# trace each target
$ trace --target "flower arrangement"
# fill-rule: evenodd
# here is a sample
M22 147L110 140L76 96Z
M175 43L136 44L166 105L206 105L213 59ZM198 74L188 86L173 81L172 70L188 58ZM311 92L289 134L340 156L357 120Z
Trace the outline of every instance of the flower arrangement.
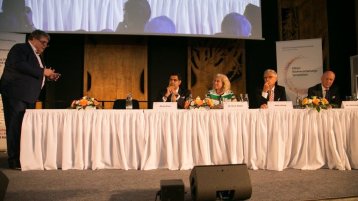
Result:
M189 109L201 109L205 108L209 109L214 107L214 103L212 99L208 98L205 98L203 101L198 95L198 97L192 100L187 100L185 103L184 108Z
M328 100L325 98L318 98L314 96L311 98L304 98L302 101L302 106L303 106L307 108L315 108L319 113L321 109L327 109L331 107Z
M100 104L95 98L87 97L89 96L85 96L81 98L82 99L72 101L71 106L71 108L76 109L94 109L101 108L100 105Z

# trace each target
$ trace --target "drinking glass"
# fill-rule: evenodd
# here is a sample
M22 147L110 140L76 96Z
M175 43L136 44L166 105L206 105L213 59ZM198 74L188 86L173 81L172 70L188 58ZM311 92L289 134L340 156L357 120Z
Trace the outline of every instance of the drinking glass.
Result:
M240 102L244 101L243 94L240 94L239 96L239 100Z
M245 94L243 101L245 102L249 102L249 99L248 94Z

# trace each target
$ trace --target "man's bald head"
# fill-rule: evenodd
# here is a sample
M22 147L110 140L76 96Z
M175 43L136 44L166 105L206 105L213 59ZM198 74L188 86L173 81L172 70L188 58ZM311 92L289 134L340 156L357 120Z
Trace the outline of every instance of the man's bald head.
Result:
M321 82L323 86L323 87L328 88L330 88L332 85L335 79L335 73L332 71L325 71L322 76L321 78Z

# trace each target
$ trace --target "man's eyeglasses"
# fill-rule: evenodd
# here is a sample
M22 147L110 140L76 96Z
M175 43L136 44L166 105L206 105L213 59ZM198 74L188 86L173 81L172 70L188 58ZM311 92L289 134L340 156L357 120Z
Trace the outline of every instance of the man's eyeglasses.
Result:
M48 41L47 40L43 40L37 39L44 47L49 47Z

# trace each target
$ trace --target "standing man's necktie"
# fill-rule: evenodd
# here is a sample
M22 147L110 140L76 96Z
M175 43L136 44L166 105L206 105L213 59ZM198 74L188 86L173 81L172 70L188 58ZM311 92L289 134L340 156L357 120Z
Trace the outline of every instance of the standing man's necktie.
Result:
M270 90L269 93L269 101L274 101L274 94L273 90Z

